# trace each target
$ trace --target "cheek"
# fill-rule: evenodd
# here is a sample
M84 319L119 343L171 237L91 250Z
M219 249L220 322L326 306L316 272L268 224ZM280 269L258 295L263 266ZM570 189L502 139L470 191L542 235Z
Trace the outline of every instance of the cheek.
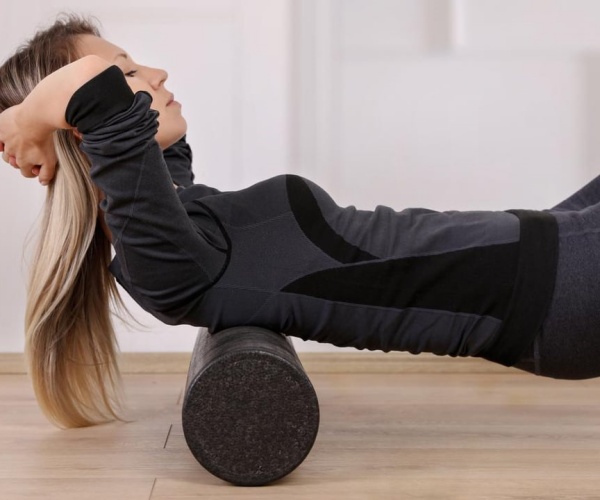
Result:
M147 92L151 95L153 99L153 104L155 101L155 96L151 87L146 83L136 78L126 78L127 82L132 91L135 93L142 90Z

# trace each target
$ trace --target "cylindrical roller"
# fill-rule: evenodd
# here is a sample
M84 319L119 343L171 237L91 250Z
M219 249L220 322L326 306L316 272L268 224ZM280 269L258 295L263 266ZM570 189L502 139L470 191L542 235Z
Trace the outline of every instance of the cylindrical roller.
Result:
M235 327L212 334L202 328L198 334L189 369L182 414L183 430L189 448L200 464L217 477L237 485L263 485L283 477L299 466L309 453L315 441L319 425L319 408L316 393L300 362L290 339L281 334L255 327Z

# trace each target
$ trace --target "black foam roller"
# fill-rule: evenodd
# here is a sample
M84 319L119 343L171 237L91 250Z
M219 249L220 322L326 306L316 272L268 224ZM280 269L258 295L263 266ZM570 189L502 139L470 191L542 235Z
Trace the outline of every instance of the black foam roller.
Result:
M319 424L319 406L315 391L301 364L290 339L281 334L255 327L235 327L212 334L202 328L198 334L189 369L182 413L183 430L186 441L192 453L201 465L214 475L233 484L247 486L267 484L283 477L299 466L310 452L317 435Z

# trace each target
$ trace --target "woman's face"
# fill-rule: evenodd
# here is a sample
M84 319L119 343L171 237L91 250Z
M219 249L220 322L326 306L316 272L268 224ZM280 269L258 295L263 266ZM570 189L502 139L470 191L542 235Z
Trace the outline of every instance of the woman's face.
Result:
M149 93L153 99L151 108L159 112L158 122L159 126L155 137L161 148L165 149L176 142L186 134L187 124L181 113L181 104L173 100L173 95L163 86L169 75L164 70L145 66L135 63L125 51L102 38L87 34L77 36L77 45L81 56L92 55L99 56L121 68L129 85L133 92L143 90Z

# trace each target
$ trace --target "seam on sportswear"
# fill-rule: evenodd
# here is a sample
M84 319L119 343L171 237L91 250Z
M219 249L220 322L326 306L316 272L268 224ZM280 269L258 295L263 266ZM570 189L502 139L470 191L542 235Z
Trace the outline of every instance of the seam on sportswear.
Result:
M148 147L146 147L143 155L141 164L142 166L139 170L139 174L137 179L133 202L131 206L127 215L126 220L117 236L117 239L122 239L121 237L128 225L131 219L135 209L138 203L138 197L139 189L144 171L146 157L148 153Z
M459 247L428 253L411 253L410 255L395 257L393 258L427 257L434 256L458 252L468 250L480 248L484 248L503 245L518 244L520 240L518 239L511 239L509 240L501 241L493 243L480 244L469 246ZM385 258L387 259L382 260L389 260L389 258Z
M263 221L242 226L238 226L236 225L223 223L223 225L227 227L232 228L239 230L244 230L262 226L271 222L278 219L284 218L287 216L293 215L292 211L287 211L287 212L277 215Z
M232 242L223 224L213 211L202 202L198 200L194 200L197 204L205 209L213 219L221 232L227 246L224 263L220 270L217 274L214 279L209 281L209 284L201 289L201 293L202 293L215 285L224 275L230 263L232 251ZM201 269L206 273L201 264L198 264Z
M406 311L412 311L432 313L442 316L457 316L471 318L482 318L491 320L501 325L502 320L488 315L479 315L467 313L447 311L436 309L430 309L418 307L409 307L402 309L394 308L393 311L403 312ZM358 304L312 297L307 295L285 292L283 293L286 295L299 297L307 300L321 302L354 308L355 307L376 310L390 311L391 309L387 307L364 304ZM216 285L215 288L234 288L242 290L255 291L267 291L250 287L241 287L222 285Z
M146 146L142 159L142 166L139 170L139 173L134 194L134 200L131 206L119 233L115 238L115 243L117 242L121 243L122 250L122 261L123 259L122 267L124 267L127 273L127 280L132 288L136 287L129 272L128 260L126 250L122 244L122 237L132 217L135 208L138 203L138 197L139 187L141 183L146 157L148 153L148 149Z
M258 292L270 293L270 294L274 293L273 290L266 289L257 287L243 286L227 284L220 283L222 284L215 285L215 288L224 289L231 289Z
M484 343L479 350L474 356L480 357L488 351L488 349L495 345L499 338L503 330L504 322L503 320L500 320L500 324L499 324L497 329ZM512 290L511 293L512 296Z
M269 305L270 305L275 296L275 293L271 293L269 297L265 299L265 300L261 306L256 310L248 320L248 324L252 324L254 322L255 318L259 316L262 311Z
M581 230L570 232L563 232L559 231L559 238L575 236L578 236L586 234L600 233L600 228L598 229L591 229Z
M540 337L543 333L544 327L542 326L540 330L534 339L534 369L536 375L541 376L541 363L540 350L539 341Z

